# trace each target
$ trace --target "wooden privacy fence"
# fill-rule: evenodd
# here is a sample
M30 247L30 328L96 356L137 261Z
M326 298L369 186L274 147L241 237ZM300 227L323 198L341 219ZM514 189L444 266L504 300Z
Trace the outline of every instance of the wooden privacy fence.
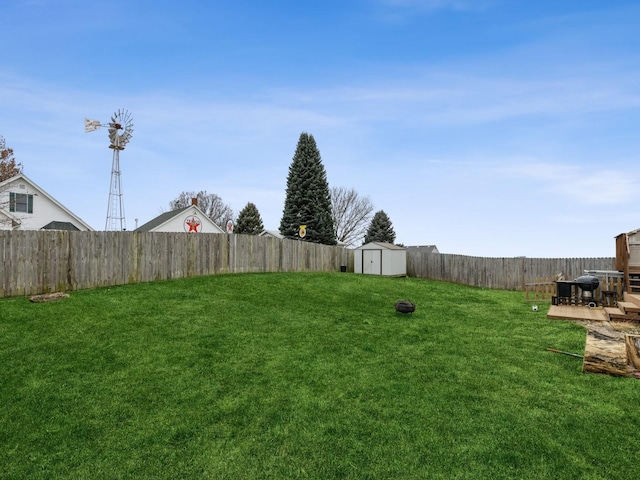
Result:
M305 242L247 235L127 232L4 231L0 231L0 297L18 296L187 277L225 273L264 272L339 271L343 265L353 273L354 250ZM521 257L509 258L488 258L436 253L418 247L407 249L407 276L440 280L480 287L513 290L525 290L525 285L544 279L551 279L561 272L566 280L576 278L588 270L615 270L615 258L546 259Z
M511 290L525 290L526 283L534 283L540 279L553 279L558 274L562 273L565 279L573 279L583 275L585 270L615 270L615 258L575 258L571 259L514 257L510 258L492 258L432 253L426 249L422 250L418 247L407 249L407 276L441 280L472 286Z
M60 291L73 290L223 273L267 272L340 271L342 266L353 272L353 251L344 248L292 240L282 240L269 237L246 235L139 232L77 232L55 231L0 231L0 297L21 296Z

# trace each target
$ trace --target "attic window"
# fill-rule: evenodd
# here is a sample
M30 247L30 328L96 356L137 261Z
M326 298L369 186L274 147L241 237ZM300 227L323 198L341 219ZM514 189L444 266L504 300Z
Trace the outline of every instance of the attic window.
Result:
M14 212L33 213L33 194L25 194L10 192L10 212Z

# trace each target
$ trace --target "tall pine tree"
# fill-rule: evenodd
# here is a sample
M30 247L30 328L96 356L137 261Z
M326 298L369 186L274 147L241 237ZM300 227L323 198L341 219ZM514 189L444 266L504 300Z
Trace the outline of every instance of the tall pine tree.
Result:
M376 212L370 224L364 239L364 243L375 242L384 242L393 244L396 236L391 221L387 215L382 209L381 211Z
M331 199L326 173L314 137L304 131L300 136L289 170L284 208L280 226L280 233L286 237L291 238L297 237L301 225L306 225L306 235L303 240L335 246L336 240L332 216Z
M234 231L238 234L243 234L258 235L264 231L263 223L259 212L255 204L249 202L239 213Z

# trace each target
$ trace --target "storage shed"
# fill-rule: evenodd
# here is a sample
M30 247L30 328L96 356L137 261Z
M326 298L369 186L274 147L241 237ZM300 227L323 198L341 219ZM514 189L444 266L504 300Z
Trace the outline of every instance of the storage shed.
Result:
M406 248L383 242L371 242L357 248L354 253L354 273L389 276L406 276L406 267L407 263L406 256Z

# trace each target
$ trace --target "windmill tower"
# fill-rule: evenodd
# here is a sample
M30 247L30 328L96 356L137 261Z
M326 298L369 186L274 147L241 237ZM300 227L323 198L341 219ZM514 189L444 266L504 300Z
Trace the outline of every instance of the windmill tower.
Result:
M111 123L104 125L96 120L85 119L85 132L95 131L100 127L108 127L108 134L110 142L109 148L113 150L113 154L110 187L105 230L118 231L126 230L126 225L122 189L120 163L119 155L129 141L132 136L133 128L132 118L129 112L123 109L120 109L111 116Z

